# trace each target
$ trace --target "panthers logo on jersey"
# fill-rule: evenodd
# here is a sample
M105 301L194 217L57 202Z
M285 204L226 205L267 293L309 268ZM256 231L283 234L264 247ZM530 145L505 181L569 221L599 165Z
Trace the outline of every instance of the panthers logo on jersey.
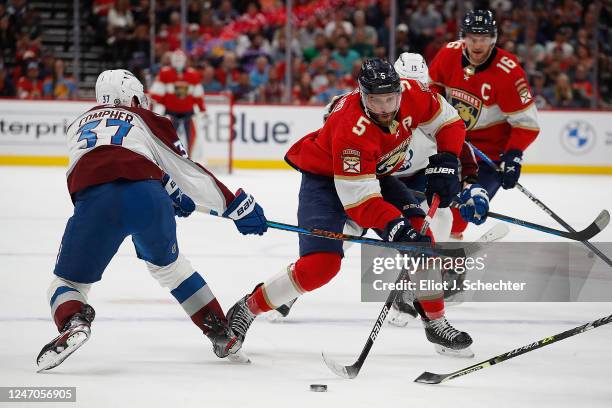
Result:
M457 110L459 115L464 122L467 130L472 129L477 123L482 107L482 101L475 96L462 90L453 88L450 91L449 103Z

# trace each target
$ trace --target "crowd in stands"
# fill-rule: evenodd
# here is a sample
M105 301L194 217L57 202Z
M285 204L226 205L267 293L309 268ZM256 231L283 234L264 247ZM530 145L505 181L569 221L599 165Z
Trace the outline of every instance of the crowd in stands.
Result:
M606 2L566 0L492 0L484 3L494 11L499 29L497 45L517 55L528 75L538 107L584 108L593 106L606 107L611 105L610 76L612 61L609 12ZM185 51L189 57L189 65L200 71L205 92L231 91L237 101L275 103L284 101L287 40L285 31L286 11L284 2L279 0L242 1L218 0L188 0ZM293 86L290 91L292 102L300 104L325 104L333 97L356 88L356 76L363 58L374 56L387 58L390 32L390 0L294 0L293 20L294 24L293 38L290 45ZM154 66L150 67L150 25L149 0L93 0L90 28L107 51L105 58L131 70L149 84L162 66L170 63L169 53L181 47L180 0L156 0L155 16ZM10 0L0 6L0 43L3 52L0 68L0 96L16 95L21 98L71 98L76 96L74 79L64 76L65 64L45 52L36 23L36 11L23 0ZM458 38L458 20L470 2L413 0L399 0L395 56L407 51L421 53L429 63L444 44Z

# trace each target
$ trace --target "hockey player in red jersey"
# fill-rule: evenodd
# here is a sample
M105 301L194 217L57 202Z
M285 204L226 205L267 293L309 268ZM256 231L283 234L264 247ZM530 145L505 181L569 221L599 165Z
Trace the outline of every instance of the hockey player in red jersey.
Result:
M437 140L437 153L429 157L427 197L430 201L435 192L441 199L440 207L447 207L459 190L458 156L465 138L465 128L456 111L440 96L431 92L426 85L414 80L401 80L389 62L374 58L363 62L359 78L359 88L340 99L322 128L305 136L291 147L284 159L303 175L299 195L298 222L300 226L338 232L362 233L363 229L374 228L384 240L404 242L431 242L433 237L429 229L425 236L418 233L423 223L424 213L411 193L398 179L390 176L402 164L413 136L412 129L417 127ZM277 275L257 286L253 292L237 302L228 312L231 327L242 340L256 316L285 304L302 295L326 284L339 272L343 255L343 242L302 235L299 238L300 258ZM438 291L419 298L427 337L441 351L461 353L473 342L468 334L455 329L445 318L443 292Z
M433 89L439 91L458 112L467 127L466 139L472 143L497 163L501 170L497 172L485 163L480 163L478 181L487 190L489 197L493 197L499 188L509 189L515 186L520 176L523 152L535 139L539 132L536 107L526 77L515 56L504 50L495 46L497 35L497 26L491 11L485 10L467 11L461 25L461 40L450 43L440 50L430 65L429 70ZM459 216L458 211L454 209L453 236L460 239L468 223Z
M183 144L189 153L193 142L192 137L192 118L196 115L203 116L205 111L204 94L200 72L186 66L188 57L182 50L175 50L171 56L171 66L162 67L150 89L151 97L157 104L153 110L157 113L169 116Z
M146 262L148 270L161 286L168 288L193 322L213 342L213 350L218 357L233 357L242 344L231 331L220 305L206 282L179 250L176 235L175 215L187 216L195 209L195 203L211 208L233 220L241 234L263 234L267 228L263 211L250 195L241 190L234 194L207 170L183 156L183 149L169 120L148 110L142 84L128 70L108 70L99 75L96 85L96 97L98 105L78 117L66 130L69 152L68 189L74 204L74 213L66 225L48 294L52 316L60 335L44 346L37 358L38 371L51 369L60 364L89 338L95 313L87 301L87 295L93 283L100 280L105 269L126 237L131 236L138 257Z

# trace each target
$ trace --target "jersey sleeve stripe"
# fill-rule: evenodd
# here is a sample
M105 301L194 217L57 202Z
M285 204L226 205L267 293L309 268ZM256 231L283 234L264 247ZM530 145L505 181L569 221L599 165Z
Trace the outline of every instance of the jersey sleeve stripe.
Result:
M373 198L381 197L383 196L379 193L374 193L369 195L362 198L362 199L355 203L347 205L342 206L345 210L349 210L353 208L355 208L361 205L367 201Z

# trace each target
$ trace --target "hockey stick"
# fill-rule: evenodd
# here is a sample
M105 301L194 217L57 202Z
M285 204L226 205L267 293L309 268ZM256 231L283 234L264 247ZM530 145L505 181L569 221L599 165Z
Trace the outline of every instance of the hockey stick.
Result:
M585 241L593 237L606 228L610 221L610 215L607 210L603 210L592 223L584 229L580 231L570 232L555 229L538 224L533 223L506 215L489 211L486 215L492 218L532 229L577 241ZM415 196L420 199L425 199L425 194L418 191L414 191ZM450 206L458 207L459 203L453 202Z
M392 304L396 297L401 291L397 290L392 290L388 296L384 305L380 313L356 362L349 366L344 366L327 357L322 351L322 358L329 369L337 375L344 378L351 379L355 378L358 374L365 361L384 322ZM425 234L434 215L437 210L440 200L437 194L432 199L431 206L424 220L420 233ZM407 271L403 268L398 275L396 281L396 285L404 279Z
M322 353L324 361L328 368L337 375L344 378L351 379L355 378L358 374L383 324L395 297L400 291L393 290L389 296L379 315L373 328L360 355L355 363L349 366L344 366L336 362ZM497 224L481 237L478 241L482 249L489 243L503 238L509 231L505 224ZM401 271L396 281L397 285L405 276L405 270Z
M560 217L549 208L518 182L517 181L516 188L517 188L545 212L571 233L577 233L574 229ZM583 244L589 248L592 252L596 254L609 265L612 266L612 260L603 253L591 243L584 239ZM466 142L474 151L482 159L490 166L498 171L500 170L496 163L495 163L485 154L469 142Z
M267 223L268 227L276 229L294 232L301 234L362 244L394 249L401 251L415 251L429 255L449 257L467 257L481 250L483 244L477 241L463 246L455 246L451 248L446 248L438 247L434 248L424 245L410 245L406 243L393 242L389 242L378 239L363 237L340 233L314 228L310 228L292 225L268 220ZM196 211L220 217L217 211L208 208L200 205L196 205ZM500 231L497 233L508 233Z
M415 379L415 382L427 384L438 384L491 366L502 362L553 343L573 336L612 322L612 315L605 317L583 325L540 340L500 355L457 371L447 374L438 374L427 372L422 373L419 377Z

